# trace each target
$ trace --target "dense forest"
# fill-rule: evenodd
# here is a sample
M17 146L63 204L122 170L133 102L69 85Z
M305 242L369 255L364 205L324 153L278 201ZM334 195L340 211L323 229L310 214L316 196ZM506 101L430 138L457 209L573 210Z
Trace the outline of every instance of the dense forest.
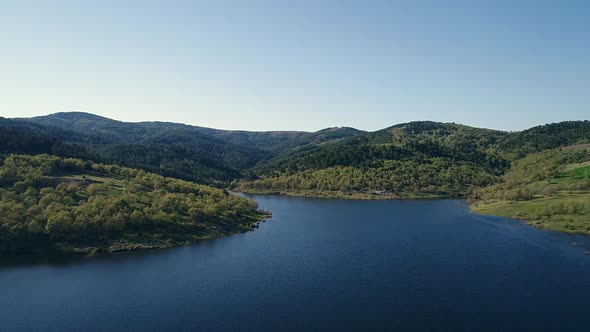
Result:
M567 121L534 127L520 132L513 133L500 142L498 149L513 159L518 159L524 157L528 154L554 148L586 143L590 143L590 121Z
M44 154L33 156L12 154L0 159L0 253L47 251L65 251L87 253L98 251L111 251L173 246L196 240L248 230L266 215L256 210L255 201L236 196L219 189L158 175L140 170L96 163L72 158L63 158Z
M456 196L465 197L476 189L504 181L503 175L510 169L510 165L531 153L577 144L590 143L590 121L576 121L537 127L521 132L510 133L452 124L429 122L414 122L395 126L371 133L362 133L327 146L284 154L257 165L243 181L234 184L241 190L264 192L295 192L312 195L316 192L331 191L387 195L393 197L432 196ZM548 137L543 142L542 137Z
M303 190L303 194L312 195L316 193L329 191L351 193L361 193L395 197L413 197L417 196L432 197L460 197L473 188L489 185L497 181L497 177L468 163L458 163L442 158L414 159L401 161L395 160L383 160L381 164L374 163L372 167L334 166L317 170L306 170L290 174L284 174L241 183L236 186L238 190L258 192L295 192Z
M116 164L128 167L140 168L164 175L219 186L228 181L240 176L239 170L254 164L261 158L268 152L252 151L246 148L232 146L202 134L191 135L174 131L166 135L154 131L150 137L133 137L133 131L116 134L112 132L97 132L90 130L73 131L77 126L54 127L42 125L26 120L0 119L0 128L4 136L14 143L0 145L0 151L9 152L38 153L39 148L33 140L43 141L43 152L66 157L76 157L104 163Z
M416 122L392 127L377 132L362 134L321 148L279 157L257 167L258 179L239 183L237 187L243 190L276 191L306 190L311 191L335 191L372 193L377 192L395 197L414 196L465 196L471 189L495 183L509 166L509 161L494 153L493 147L506 133L452 124L445 124L430 122Z
M141 168L160 174L225 188L231 180L240 179L252 167L287 151L327 144L354 135L360 131L350 128L332 128L313 133L288 131L264 132L230 131L163 122L150 122L130 123L117 121L87 113L75 112L68 112L33 118L13 119L0 119L0 127L11 129L15 131L54 139L84 153L67 155L104 163L112 163L128 167Z

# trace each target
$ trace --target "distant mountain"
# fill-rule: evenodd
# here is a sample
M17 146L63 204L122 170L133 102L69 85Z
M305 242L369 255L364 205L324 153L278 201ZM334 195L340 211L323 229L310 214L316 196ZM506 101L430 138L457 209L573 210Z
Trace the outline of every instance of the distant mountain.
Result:
M23 154L54 154L69 157L73 156L86 158L90 157L82 147L65 144L54 138L40 135L25 131L19 131L5 126L8 122L0 118L0 154L20 153Z
M126 143L132 141L137 143L137 139L145 140L151 143L169 143L174 140L169 136L176 135L182 142L189 143L191 138L197 143L204 137L213 138L223 142L251 149L270 151L277 153L306 144L321 143L340 138L348 137L362 132L352 128L331 128L312 133L300 131L256 131L224 130L167 122L140 122L132 123L119 121L83 112L62 112L44 116L20 119L46 126L56 127L81 133L97 135L113 141Z
M18 132L50 137L63 142L90 143L104 144L110 142L108 138L99 137L91 135L87 132L81 132L72 130L66 127L49 126L21 119L9 119L0 117L0 127L9 128Z
M115 163L120 165L139 168L169 176L196 181L202 183L214 183L226 181L240 177L240 173L216 161L210 159L180 145L104 143L100 144L103 139L90 136L86 136L76 133L71 134L56 127L46 127L36 124L4 119L0 119L0 155L13 153L20 154L49 154L64 157L74 157L106 163ZM74 143L74 137L80 138L79 143Z
M564 122L542 125L518 132L512 133L499 143L498 149L510 155L514 158L520 158L525 156L530 153L540 152L544 150L578 144L590 143L590 121L566 121Z
M305 150L314 147L322 146L328 144L335 143L344 139L355 136L365 132L360 130L348 127L333 127L320 130L316 132L303 134L284 142L280 144L277 144L270 150L278 153L293 152L300 150Z
M304 145L308 146L326 144L360 132L351 128L333 128L314 133L290 131L257 132L221 130L166 122L147 122L131 123L119 121L83 112L63 112L50 115L31 118L5 119L0 124L18 131L49 137L65 143L82 145L100 161L132 167L137 167L169 176L206 183L222 182L240 178L242 171L287 151Z

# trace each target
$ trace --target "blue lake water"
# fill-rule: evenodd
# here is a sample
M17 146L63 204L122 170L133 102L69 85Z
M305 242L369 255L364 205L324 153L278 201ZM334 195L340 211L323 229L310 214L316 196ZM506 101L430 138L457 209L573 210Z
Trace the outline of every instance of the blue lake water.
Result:
M23 262L5 261L0 263L0 331L293 331L587 331L590 314L590 256L584 255L589 247L588 238L538 230L511 220L470 214L464 202L457 200L407 201L362 201L309 199L278 196L254 196L262 208L273 211L274 217L255 231L180 248L65 261Z

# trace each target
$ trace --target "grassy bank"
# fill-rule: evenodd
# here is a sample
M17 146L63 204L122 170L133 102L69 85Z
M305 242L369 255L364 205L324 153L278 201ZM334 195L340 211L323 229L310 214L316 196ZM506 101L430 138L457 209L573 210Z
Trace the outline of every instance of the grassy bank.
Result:
M553 149L529 155L515 162L510 171L503 178L503 182L486 188L475 190L470 199L472 211L477 213L507 217L525 221L532 226L544 229L590 235L590 150L582 149Z
M530 225L542 229L547 229L557 231L590 235L590 219L587 208L590 209L590 193L586 192L569 192L567 193L559 193L553 196L541 196L525 201L517 201L495 200L487 202L479 202L471 205L472 211L480 214L500 216L521 220L526 222Z

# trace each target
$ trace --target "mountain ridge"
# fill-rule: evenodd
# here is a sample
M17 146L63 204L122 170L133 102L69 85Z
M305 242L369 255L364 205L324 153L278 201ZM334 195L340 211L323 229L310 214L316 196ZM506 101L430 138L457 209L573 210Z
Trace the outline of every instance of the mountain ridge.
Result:
M363 170L385 167L385 162L407 162L411 159L418 165L430 165L437 161L444 161L448 167L464 166L483 170L491 176L497 177L504 173L511 161L540 150L590 142L590 121L569 121L532 127L522 131L512 132L468 126L451 122L417 121L395 124L376 131L369 132L347 127L331 127L314 132L292 131L267 131L223 130L162 121L126 122L83 112L60 112L48 115L29 118L3 119L0 123L15 130L41 134L65 142L82 146L99 157L101 161L142 168L168 175L206 183L219 183L222 187L226 181L246 179L253 180L333 167L354 167ZM462 195L466 194L467 188L462 188ZM546 143L538 142L546 136Z

